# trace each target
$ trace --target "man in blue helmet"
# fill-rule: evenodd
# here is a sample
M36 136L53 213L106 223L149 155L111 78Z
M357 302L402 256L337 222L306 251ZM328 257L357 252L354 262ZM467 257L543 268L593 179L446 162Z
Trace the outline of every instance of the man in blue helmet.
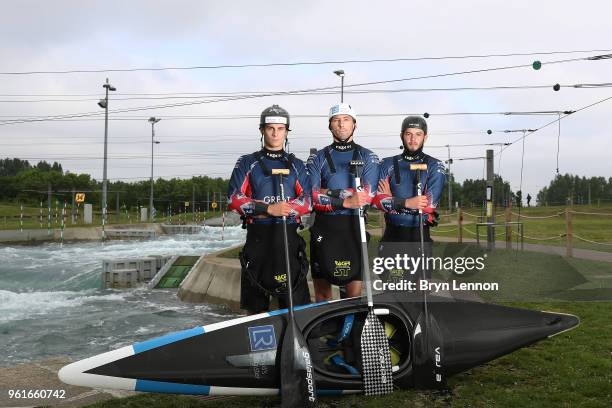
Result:
M312 190L313 208L316 212L314 225L310 228L311 238L310 244L311 270L317 301L329 300L332 296L331 285L334 284L345 288L347 297L360 296L362 288L361 277L361 244L358 219L358 209L371 203L378 180L378 158L373 152L354 143L353 136L356 126L357 116L352 106L346 103L340 103L330 107L328 127L333 137L333 142L308 158L307 166ZM360 176L364 191L356 191L355 176ZM350 161L360 161L364 164L358 168L350 165Z
M305 250L305 242L297 233L300 217L311 212L310 187L304 163L284 150L290 125L289 112L277 105L273 105L264 110L261 115L259 128L262 142L262 150L242 156L238 160L232 173L228 194L228 208L242 215L247 229L246 243L240 255L242 267L240 306L250 314L259 313L269 309L270 295L277 297L281 308L287 307L288 303L286 271L283 246L282 216L287 216L287 229L293 288L293 299L295 306L310 303L310 296L306 278L308 266ZM289 175L283 178L285 201L281 200L279 176L272 175L271 169L289 169Z
M404 149L401 154L383 159L380 168L380 179L378 185L378 193L373 201L373 205L385 212L386 227L379 249L383 248L385 242L420 243L420 227L419 223L423 223L423 239L427 246L425 256L430 255L431 247L430 226L437 226L437 216L436 209L443 191L445 180L445 168L443 162L424 153L423 148L427 138L427 124L424 118L416 116L408 116L402 122L400 136ZM406 251L412 256L420 256L420 248L417 244L406 247ZM415 277L415 271L408 277L405 272L393 271L400 274L389 280L399 280L406 278ZM427 170L412 170L410 165L425 164ZM423 191L418 195L417 178L417 171L422 172L419 176Z

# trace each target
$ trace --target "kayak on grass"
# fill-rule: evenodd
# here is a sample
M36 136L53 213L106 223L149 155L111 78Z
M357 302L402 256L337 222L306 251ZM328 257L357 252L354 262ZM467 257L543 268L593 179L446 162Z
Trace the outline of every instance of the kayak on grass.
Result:
M128 346L69 364L60 370L59 377L65 383L87 387L165 393L209 395L278 395L280 386L279 369L280 347L287 322L287 308L194 328ZM393 368L393 384L400 388L435 388L439 386L431 374L432 364L436 364L446 377L485 363L541 340L574 328L579 324L579 319L572 315L532 310L430 296L428 303L430 319L437 324L427 326L439 343L428 345L426 362L416 354L420 327L416 323L422 310L421 296L409 293L385 293L374 296L375 312L383 323L389 341ZM296 322L308 344L315 371L314 376L319 395L338 395L363 392L360 341L361 332L368 309L362 297L299 306L294 309Z

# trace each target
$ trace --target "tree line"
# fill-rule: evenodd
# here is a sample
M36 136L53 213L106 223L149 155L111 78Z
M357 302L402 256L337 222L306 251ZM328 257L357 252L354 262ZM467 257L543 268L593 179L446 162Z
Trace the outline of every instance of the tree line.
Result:
M50 185L56 197L61 195L70 203L72 188L78 191L96 191L87 194L87 202L100 206L102 183L87 174L79 174L64 172L60 163L41 161L32 166L27 160L5 158L0 160L0 201L23 202L35 205L47 199L47 191ZM596 177L589 178L567 174L556 176L549 185L538 192L536 198L537 205L565 205L571 201L576 204L586 204L599 200L612 202L612 178ZM207 201L209 191L213 200L212 192L220 193L224 197L228 188L229 180L220 178L211 178L204 175L187 179L167 179L158 178L154 183L155 204L158 209L162 209L173 203L192 200L192 195L195 189L196 202ZM120 191L120 204L131 208L139 205L148 206L148 199L150 191L150 180L127 183L122 181L108 182L109 195L107 199L109 208L114 208L116 191ZM447 181L451 185L452 207L457 204L462 207L481 207L485 199L486 183L485 179L467 179L458 184L452 174ZM520 190L512 191L510 184L498 175L494 177L494 203L495 207L518 206L523 202L523 194ZM438 208L447 209L449 188L446 184ZM524 198L532 198L529 194ZM536 205L532 200L531 205Z
M569 174L558 175L550 182L549 186L545 187L538 192L537 197L538 205L562 205L571 203L576 204L593 204L600 201L608 202L612 200L612 177L593 177L587 178Z
M77 174L63 171L59 163L50 164L42 161L35 165L31 165L27 160L13 159L0 159L0 201L21 203L36 206L42 201L46 204L49 188L51 188L54 200L72 202L72 190L79 192L86 192L86 203L90 203L99 208L102 200L102 182L91 178L90 174ZM196 201L202 203L210 197L211 201L215 198L219 201L219 192L223 201L230 181L219 178L212 178L204 175L187 179L179 179L175 178L168 180L160 178L154 181L154 187L155 207L161 211L169 206L176 208L179 204L192 201L194 192ZM134 208L138 206L149 206L150 180L144 180L135 182L111 181L107 182L107 203L109 210L115 208L116 196L118 191L120 207ZM218 194L213 197L213 192Z

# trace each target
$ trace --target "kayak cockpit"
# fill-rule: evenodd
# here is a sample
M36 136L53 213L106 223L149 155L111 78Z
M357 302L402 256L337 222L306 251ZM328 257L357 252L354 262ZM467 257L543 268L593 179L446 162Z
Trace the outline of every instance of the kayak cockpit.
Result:
M359 311L353 311L325 316L316 322L306 334L308 344L314 366L317 371L328 376L345 379L356 379L362 377L361 352L360 340L367 310ZM379 317L384 326L386 335L389 340L392 364L395 372L402 371L410 365L411 343L408 327L402 319L392 313Z

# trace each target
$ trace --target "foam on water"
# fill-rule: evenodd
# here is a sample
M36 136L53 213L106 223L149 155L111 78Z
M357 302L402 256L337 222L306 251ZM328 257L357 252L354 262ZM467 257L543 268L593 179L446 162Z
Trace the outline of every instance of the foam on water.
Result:
M203 255L244 242L245 232L239 227L226 227L221 241L221 228L208 227L202 233L193 235L165 236L153 241L122 241L75 243L52 243L36 246L0 246L0 335L0 349L5 351L1 366L19 362L36 360L52 356L64 355L75 359L82 358L171 332L228 319L235 316L221 306L187 304L180 301L173 290L159 290L151 291L141 288L129 290L101 290L102 260L107 259L135 258L157 255Z
M17 293L9 291L0 290L0 324L14 320L18 320L31 319L36 316L57 312L62 308L74 308L82 305L87 302L98 301L104 301L113 302L122 300L125 295L120 293L102 294L98 294L93 290L77 292L62 291L46 292L27 292Z

